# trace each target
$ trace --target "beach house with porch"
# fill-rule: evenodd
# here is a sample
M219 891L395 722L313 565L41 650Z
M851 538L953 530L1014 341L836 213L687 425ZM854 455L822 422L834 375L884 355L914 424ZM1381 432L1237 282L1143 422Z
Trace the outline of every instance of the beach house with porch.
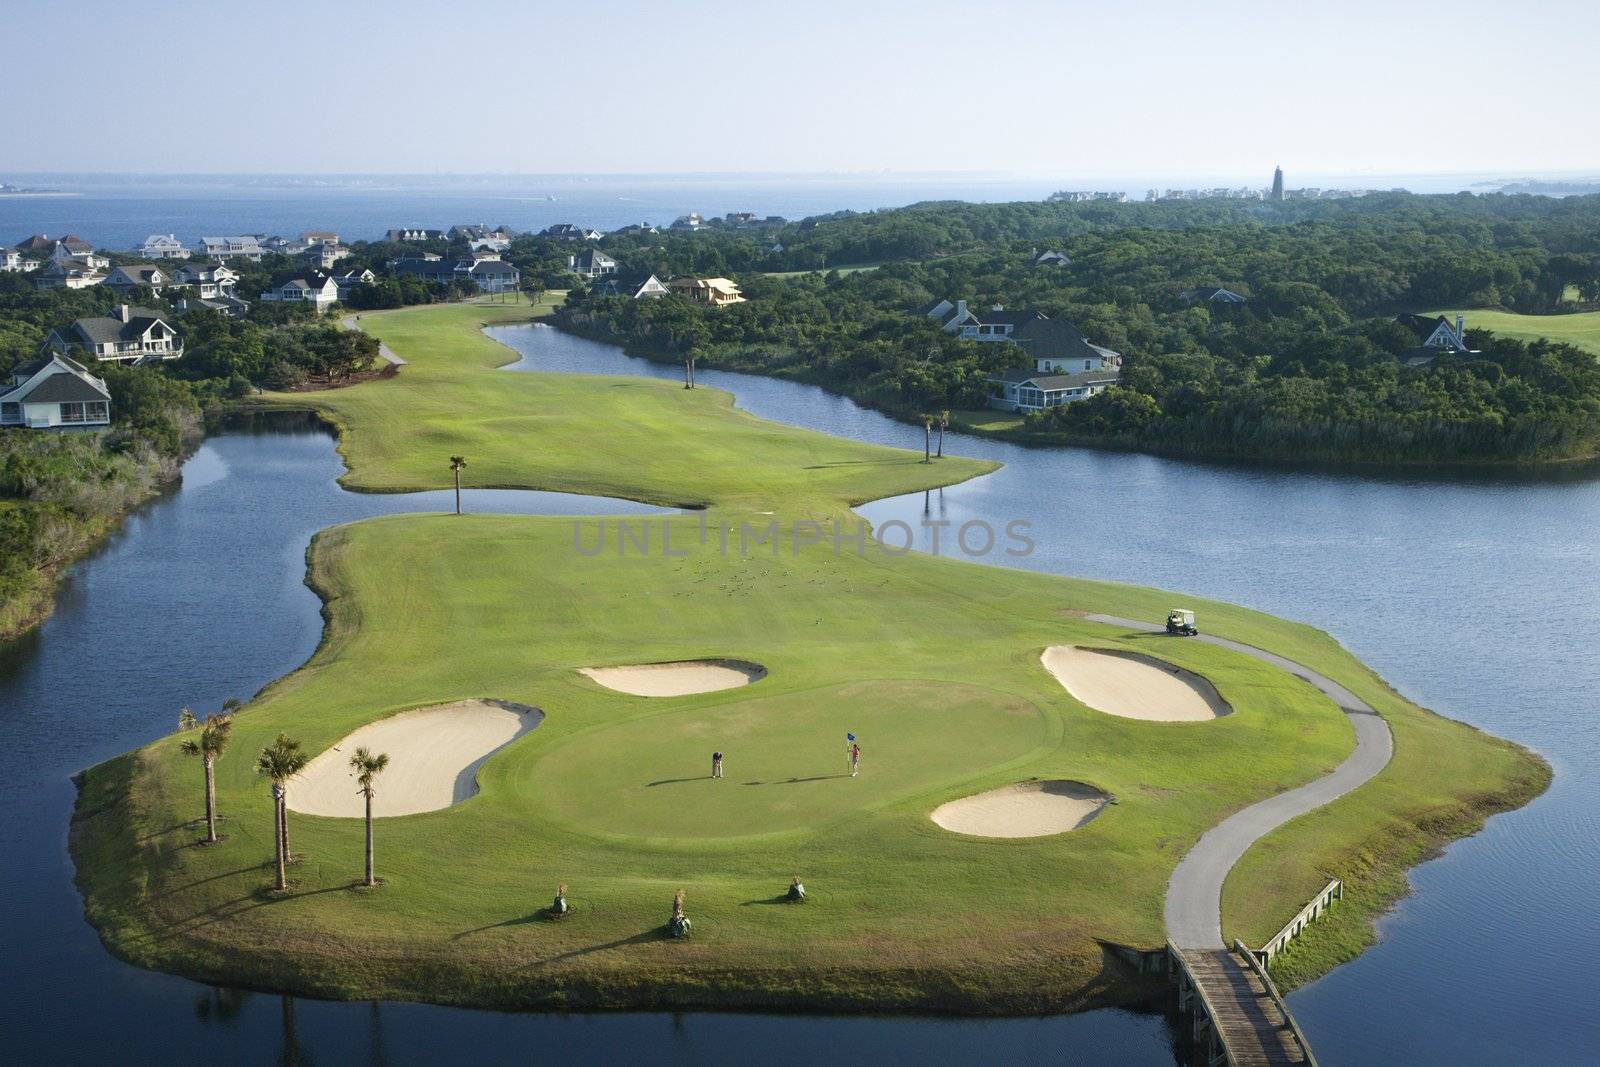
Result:
M51 352L72 357L86 357L102 361L133 363L147 363L180 358L183 353L181 334L166 321L163 311L121 304L108 315L77 319L70 327L51 331L46 343Z
M713 306L723 306L746 301L739 287L728 278L686 278L672 279L668 286L674 294L687 297L693 300Z
M105 381L89 373L84 365L67 356L53 353L14 367L6 379L0 379L0 428L12 427L63 430L104 428L110 424L110 394Z

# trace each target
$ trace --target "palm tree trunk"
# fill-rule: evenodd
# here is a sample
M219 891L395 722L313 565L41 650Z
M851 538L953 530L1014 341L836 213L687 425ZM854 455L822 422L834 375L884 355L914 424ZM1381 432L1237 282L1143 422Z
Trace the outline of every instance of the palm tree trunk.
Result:
M287 823L286 787L282 792L279 802L280 810L280 837L282 845L283 858L285 863L293 862L293 856L290 847Z
M931 462L931 426L925 423L925 462Z
M684 365L684 389L692 389L691 368L691 364L689 359L685 356Z
M207 842L214 843L218 840L216 830L214 775L214 767L212 758L208 755L204 760L206 800Z
M453 470L455 490L455 508L457 516L461 514L461 493L459 469Z
M937 458L942 458L945 433L945 426L941 421L937 450Z
M275 824L274 829L275 844L276 878L275 888L280 891L286 889L286 864L283 848L284 839L282 832L283 816L281 800L275 800L274 807Z
M375 885L374 870L374 858L372 796L371 790L366 790L365 795L366 819L366 832L365 885L370 886Z

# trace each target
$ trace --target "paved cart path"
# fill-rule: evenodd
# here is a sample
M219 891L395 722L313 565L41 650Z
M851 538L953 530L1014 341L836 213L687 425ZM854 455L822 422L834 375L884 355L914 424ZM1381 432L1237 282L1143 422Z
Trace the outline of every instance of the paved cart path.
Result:
M1184 949L1225 950L1221 931L1220 908L1222 885L1229 871L1254 842L1293 818L1319 808L1372 779L1389 763L1394 746L1390 729L1375 710L1342 685L1291 660L1249 645L1210 635L1200 635L1195 639L1245 654L1278 667L1303 679L1327 695L1351 719L1357 742L1351 755L1328 775L1245 808L1206 832L1178 864L1170 879L1165 902L1165 925L1170 942ZM1146 632L1163 632L1165 626L1111 616L1090 614L1088 620Z

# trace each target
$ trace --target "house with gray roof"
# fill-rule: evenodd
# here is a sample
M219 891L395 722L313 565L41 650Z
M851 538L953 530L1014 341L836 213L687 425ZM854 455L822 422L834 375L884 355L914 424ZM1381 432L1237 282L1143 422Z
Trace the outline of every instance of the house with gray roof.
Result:
M591 248L569 257L569 269L582 277L592 279L616 273L619 265L616 260L598 249Z
M310 304L319 315L339 299L338 285L332 277L317 275L309 277L301 275L285 279L262 293L260 298L264 302L300 302Z
M121 304L109 315L78 319L69 327L52 331L46 343L51 352L74 357L89 357L96 360L138 364L181 358L183 351L181 335L166 320L162 311Z
M1024 368L1005 372L990 379L991 387L990 406L1023 414L1041 411L1096 395L1118 381L1120 372L1117 368L1068 374L1042 374L1030 369Z
M180 314L199 309L211 310L227 318L243 318L250 306L248 302L230 295L220 295L208 297L182 295L173 302Z
M596 279L591 291L596 296L623 296L633 299L655 299L669 295L670 289L653 274L624 275L613 273Z
M1008 339L1023 350L1037 372L1055 374L1120 368L1121 356L1115 351L1090 343L1077 327L1065 319L1050 319L1042 317L1028 321L1012 331Z
M66 355L52 354L14 367L7 380L0 382L0 427L18 427L61 430L89 430L106 427L110 422L110 394L105 382L89 373L84 365Z
M173 234L154 234L147 237L138 251L143 256L148 259L188 259L192 252Z
M177 268L173 275L172 286L192 289L200 299L218 299L224 297L231 297L239 277L238 273L224 265L212 266L206 265L186 264Z
M51 260L34 275L34 287L41 290L60 288L78 289L91 287L103 283L106 276L101 269L69 259L65 261Z
M142 286L150 289L154 295L159 296L163 288L171 284L173 279L158 266L151 264L135 264L115 267L106 277L103 284L107 287L117 291L120 297L127 298L134 289Z
M258 237L254 235L238 235L222 237L202 237L201 242L206 256L219 262L225 262L231 258L238 258L259 261L265 252Z
M1189 305L1204 303L1214 305L1243 304L1248 302L1248 297L1223 287L1202 287L1197 289L1187 290L1179 295Z

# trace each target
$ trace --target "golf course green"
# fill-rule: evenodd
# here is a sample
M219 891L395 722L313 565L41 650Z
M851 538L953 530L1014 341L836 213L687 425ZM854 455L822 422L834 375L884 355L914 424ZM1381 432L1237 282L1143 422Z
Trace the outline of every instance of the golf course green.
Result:
M323 393L264 397L266 405L315 407L340 428L349 488L390 492L451 485L450 455L466 455L465 484L606 494L709 509L705 513L643 518L601 520L438 514L378 518L322 531L309 551L309 580L325 601L325 639L309 663L260 692L237 715L215 778L223 841L206 847L201 767L172 735L83 772L71 844L88 917L120 957L203 980L338 998L398 998L502 1008L711 1007L1012 1013L1064 1011L1143 997L1151 987L1108 955L1101 944L1162 945L1162 900L1172 868L1202 834L1234 811L1329 773L1354 745L1347 716L1305 681L1233 650L1090 622L1087 613L1160 621L1175 594L887 551L873 542L796 536L806 519L856 524L850 504L979 476L990 465L871 446L764 422L733 408L728 394L642 379L494 372L512 356L478 331L482 323L526 320L529 308L453 305L363 315L360 325L408 361L398 376ZM1346 879L1348 903L1325 920L1292 965L1306 978L1357 952L1371 935L1369 919L1404 891L1404 871L1442 844L1540 792L1549 772L1531 753L1410 704L1321 631L1232 606L1186 598L1211 632L1275 652L1334 678L1380 711L1394 733L1394 759L1371 783L1271 834L1235 870L1224 895L1224 932L1263 941L1332 875ZM283 732L314 757L364 725L406 710L480 698L542 710L543 721L487 758L472 796L439 810L375 821L377 888L362 888L363 821L290 813L290 888L274 892L274 810L255 756ZM1040 663L1045 648L1065 644L1136 652L1209 679L1233 713L1206 722L1140 721L1084 707ZM947 802L1032 780L1079 782L1111 798L1095 818L1066 833L1005 839L943 830L929 814ZM696 660L740 661L766 670L749 684L681 696L636 696L597 684L582 669ZM701 534L702 521L781 532L741 553ZM662 931L676 890L685 889L692 936L672 940ZM573 910L556 921L544 910L563 883ZM848 774L846 732L861 742L860 776ZM795 875L810 894L803 905L782 900ZM711 752L725 753L725 778L710 778Z

